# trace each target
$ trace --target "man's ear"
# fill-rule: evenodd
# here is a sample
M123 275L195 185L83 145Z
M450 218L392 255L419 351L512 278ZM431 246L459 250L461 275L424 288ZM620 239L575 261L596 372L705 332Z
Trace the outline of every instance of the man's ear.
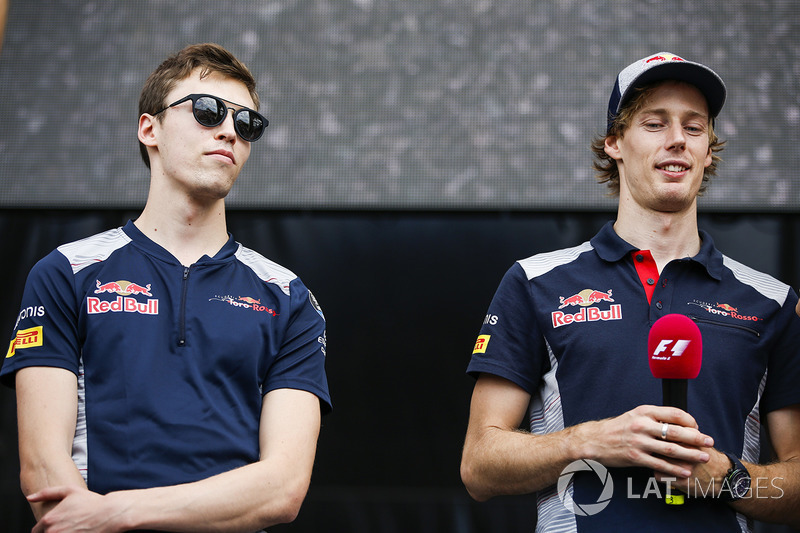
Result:
M620 149L618 144L619 138L617 135L610 135L605 138L604 146L604 150L606 154L610 157L615 160L620 160L621 156Z
M145 113L139 117L138 132L138 138L140 142L146 146L156 146L157 144L154 130L156 118L149 114Z
M704 168L707 168L712 164L713 160L713 151L709 145L708 153L704 163Z

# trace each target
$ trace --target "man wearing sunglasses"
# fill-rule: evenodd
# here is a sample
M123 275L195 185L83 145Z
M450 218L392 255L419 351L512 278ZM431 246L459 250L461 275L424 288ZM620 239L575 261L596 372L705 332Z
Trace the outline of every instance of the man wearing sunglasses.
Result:
M308 490L322 413L331 409L325 369L325 319L313 295L293 273L239 244L227 233L224 200L249 156L252 142L262 136L268 120L259 114L254 79L246 67L219 45L203 44L188 47L168 59L149 77L141 94L138 133L142 156L151 173L149 196L141 216L124 226L58 248L35 266L28 278L20 314L0 378L17 389L22 487L38 520L33 532L83 530L109 532L133 530L201 531L252 531L294 519Z

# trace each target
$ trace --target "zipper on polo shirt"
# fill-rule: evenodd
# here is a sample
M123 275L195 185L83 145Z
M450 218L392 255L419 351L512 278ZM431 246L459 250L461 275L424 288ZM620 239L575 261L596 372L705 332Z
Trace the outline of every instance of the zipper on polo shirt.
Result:
M178 346L184 346L186 341L186 298L188 290L188 279L191 267L184 267L182 283L182 288L181 301L179 313L179 333Z
M758 337L760 337L760 332L753 328L748 327L740 324L735 324L722 322L705 318L699 317L695 315L688 315L690 319L697 323L704 323L724 327L732 328L741 330L749 332L754 334Z

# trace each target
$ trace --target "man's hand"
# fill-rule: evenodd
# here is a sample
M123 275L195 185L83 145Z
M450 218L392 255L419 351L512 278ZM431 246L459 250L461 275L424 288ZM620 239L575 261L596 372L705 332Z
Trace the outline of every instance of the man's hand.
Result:
M606 466L615 467L639 466L649 468L665 477L684 479L690 477L696 465L707 463L711 457L708 450L713 444L713 439L699 431L697 423L692 416L678 408L647 405L643 405L616 417L583 424L575 427L575 432L584 450L582 456L596 460Z
M663 484L669 482L673 489L677 489L691 497L717 497L723 488L723 480L730 467L730 461L726 455L712 448L700 448L700 450L709 455L709 460L703 463L687 464L681 465L690 469L689 475L681 476L677 478L656 472L655 479Z
M554 485L567 465L576 459L591 459L610 467L644 467L674 478L688 478L694 465L707 462L710 457L705 448L713 447L713 439L699 431L695 419L678 408L647 405L640 406L616 417L582 423L553 433L533 434L518 430L530 403L530 395L511 381L483 373L474 388L461 468L462 479L471 496L480 502L497 495L530 493ZM662 440L662 432L666 429L666 438Z
M97 533L114 533L125 530L119 524L123 509L115 504L111 495L103 496L83 488L72 486L61 486L46 488L28 496L28 502L56 502L55 507L41 518L33 529L32 533L88 532Z

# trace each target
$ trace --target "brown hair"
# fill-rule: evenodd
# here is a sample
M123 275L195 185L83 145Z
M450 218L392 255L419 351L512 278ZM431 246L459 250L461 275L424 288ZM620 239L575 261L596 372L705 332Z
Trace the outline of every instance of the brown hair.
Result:
M598 183L607 183L610 190L608 195L614 197L619 195L620 187L620 178L616 160L610 157L605 151L605 142L607 138L614 136L622 138L629 127L635 114L643 108L653 89L663 82L658 82L634 89L634 93L620 111L606 135L597 137L592 141L591 146L595 159L593 165ZM717 167L722 158L715 154L724 148L725 141L721 141L715 133L713 125L713 119L709 119L709 146L712 152L712 163L705 169L699 194L703 194L706 190L712 176L716 174Z
M247 67L222 46L212 43L202 43L188 46L165 60L149 77L145 83L140 95L139 104L139 116L146 113L153 115L169 104L165 101L169 93L178 82L187 78L198 68L202 69L200 73L201 79L212 73L217 73L229 78L242 82L247 88L254 103L255 109L259 109L259 99L255 89L255 79ZM140 152L143 160L149 169L150 163L146 147L140 142ZM161 116L155 118L160 121Z

